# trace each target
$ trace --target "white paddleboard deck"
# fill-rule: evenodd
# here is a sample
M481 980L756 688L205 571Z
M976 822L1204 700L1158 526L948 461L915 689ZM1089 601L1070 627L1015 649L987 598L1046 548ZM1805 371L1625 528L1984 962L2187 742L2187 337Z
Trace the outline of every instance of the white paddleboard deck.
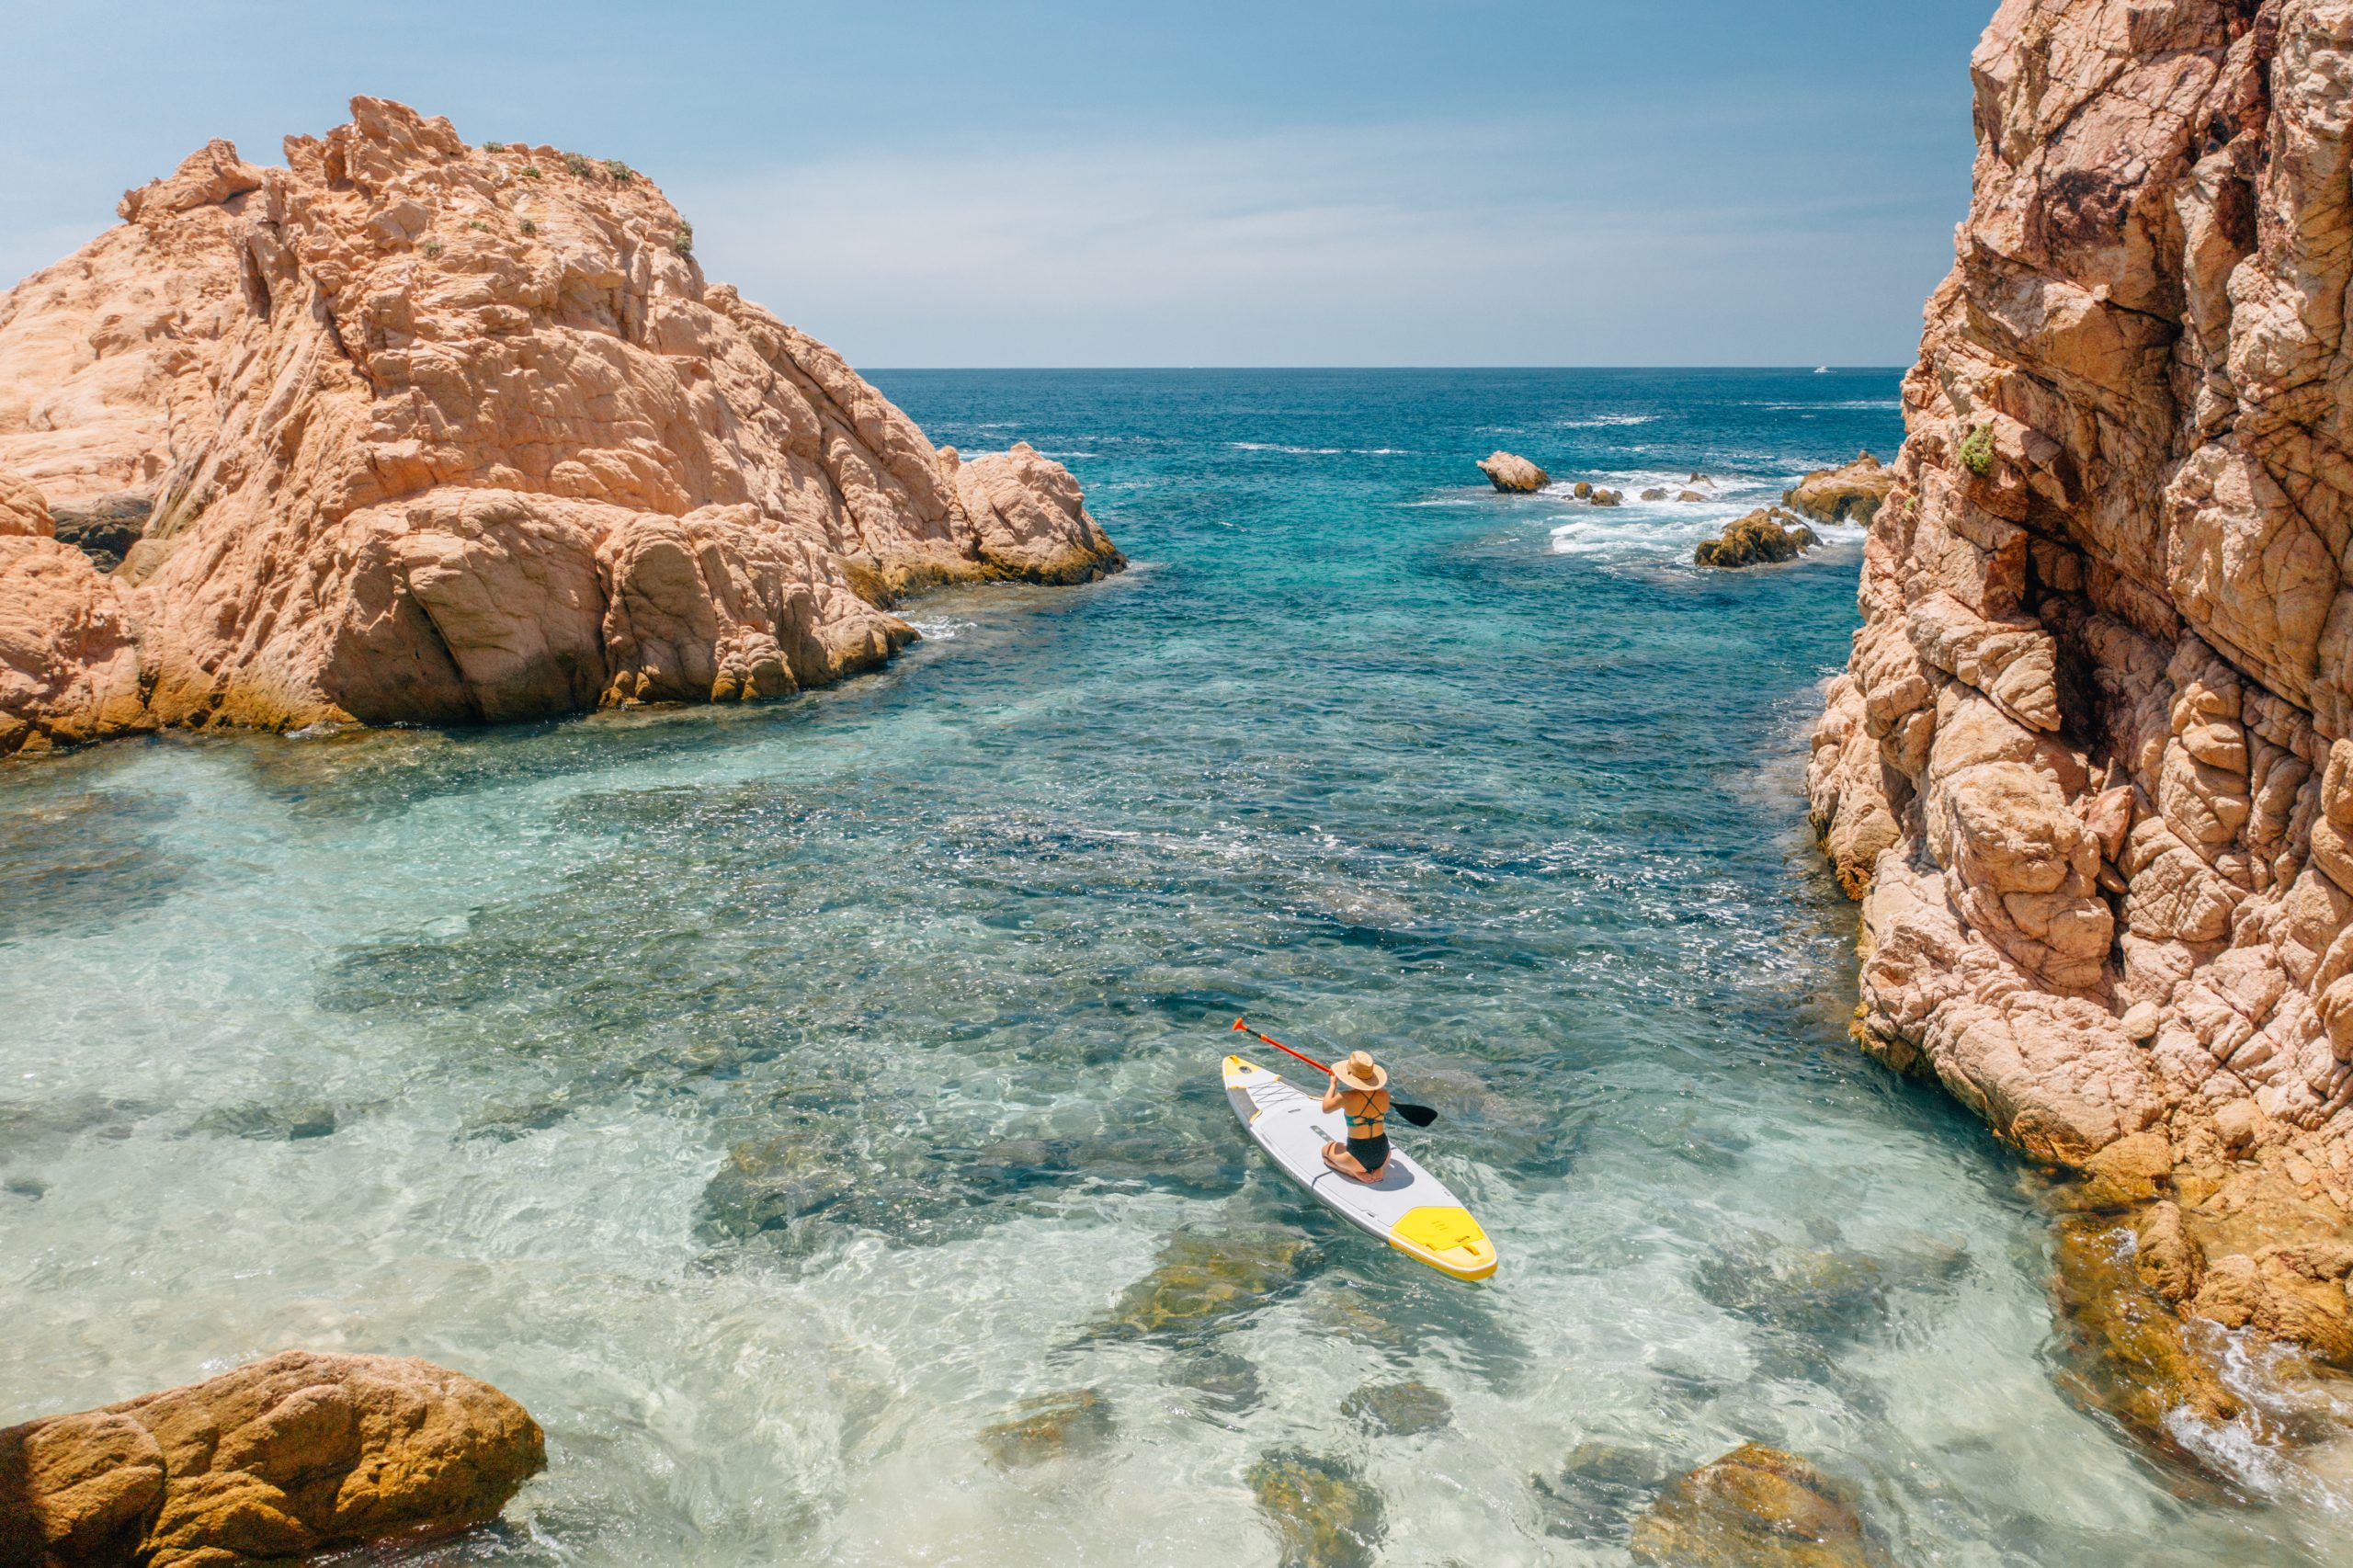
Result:
M1311 1096L1271 1071L1230 1054L1223 1062L1223 1082L1229 1101L1253 1138L1287 1174L1347 1221L1382 1242L1453 1278L1482 1280L1495 1274L1498 1259L1494 1246L1475 1221L1445 1186L1393 1147L1381 1181L1368 1184L1331 1170L1321 1153L1326 1142L1346 1141L1342 1113L1322 1111L1320 1095Z

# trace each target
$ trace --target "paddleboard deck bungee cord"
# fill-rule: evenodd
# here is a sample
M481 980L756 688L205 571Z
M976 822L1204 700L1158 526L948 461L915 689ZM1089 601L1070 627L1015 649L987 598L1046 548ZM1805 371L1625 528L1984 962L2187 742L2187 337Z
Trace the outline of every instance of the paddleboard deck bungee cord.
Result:
M1393 1147L1381 1181L1370 1185L1342 1175L1324 1165L1321 1151L1327 1142L1344 1141L1340 1113L1322 1111L1320 1094L1311 1096L1269 1070L1233 1054L1223 1061L1222 1076L1228 1100L1252 1137L1286 1174L1352 1224L1399 1251L1454 1278L1476 1281L1492 1277L1499 1262L1495 1247L1472 1215L1442 1183Z

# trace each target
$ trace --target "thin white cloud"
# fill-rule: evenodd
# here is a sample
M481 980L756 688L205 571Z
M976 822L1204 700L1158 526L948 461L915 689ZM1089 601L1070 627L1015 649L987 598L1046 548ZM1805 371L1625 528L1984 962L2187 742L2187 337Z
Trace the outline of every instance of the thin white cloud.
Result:
M780 167L767 175L672 190L694 219L706 267L869 364L1652 363L1719 361L1734 342L1746 358L1858 361L1908 339L1943 257L1927 253L1891 267L1885 251L1921 252L1916 225L1884 222L1849 203L1790 199L1698 206L1627 190L1624 162L1600 162L1592 176L1548 163L1507 129L1451 129L971 152L938 158L882 155ZM1893 271L1895 285L1876 301L1866 278Z

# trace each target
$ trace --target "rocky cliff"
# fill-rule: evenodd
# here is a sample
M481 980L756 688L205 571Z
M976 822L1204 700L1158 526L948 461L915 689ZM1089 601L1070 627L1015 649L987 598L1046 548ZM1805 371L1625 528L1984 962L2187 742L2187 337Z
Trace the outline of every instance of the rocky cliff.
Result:
M940 449L829 349L700 274L688 223L635 171L545 147L466 145L445 120L358 97L349 125L285 142L286 167L256 167L218 141L120 203L121 224L0 298L0 754L162 725L498 721L641 700L773 697L877 663L913 634L882 607L906 587L961 577L1077 582L1121 564L1065 471L1026 448L966 462Z
M1932 1074L2027 1152L2089 1173L2082 1202L2136 1211L2145 1286L2189 1314L2302 1342L2340 1364L2353 1356L2344 1283L2353 1252L2353 392L2345 315L2353 272L2353 0L2006 0L1974 55L1975 195L1904 392L1908 437L1870 533L1859 598L1867 620L1813 739L1812 813L1844 883L1863 901L1861 1039L1892 1064Z

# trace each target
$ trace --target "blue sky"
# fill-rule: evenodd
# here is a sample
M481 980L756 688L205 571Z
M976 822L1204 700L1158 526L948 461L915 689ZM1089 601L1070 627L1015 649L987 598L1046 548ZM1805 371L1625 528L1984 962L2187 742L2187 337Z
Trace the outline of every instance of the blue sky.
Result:
M1924 298L1949 264L1972 158L1967 57L1994 0L1553 0L1542 5L1359 0L1345 3L615 5L248 3L4 0L13 67L0 104L0 272L12 279L63 256L110 222L113 200L215 134L271 163L285 132L324 131L360 91L449 116L469 140L527 140L626 160L654 177L695 223L704 267L867 365L1901 364L1913 356Z

